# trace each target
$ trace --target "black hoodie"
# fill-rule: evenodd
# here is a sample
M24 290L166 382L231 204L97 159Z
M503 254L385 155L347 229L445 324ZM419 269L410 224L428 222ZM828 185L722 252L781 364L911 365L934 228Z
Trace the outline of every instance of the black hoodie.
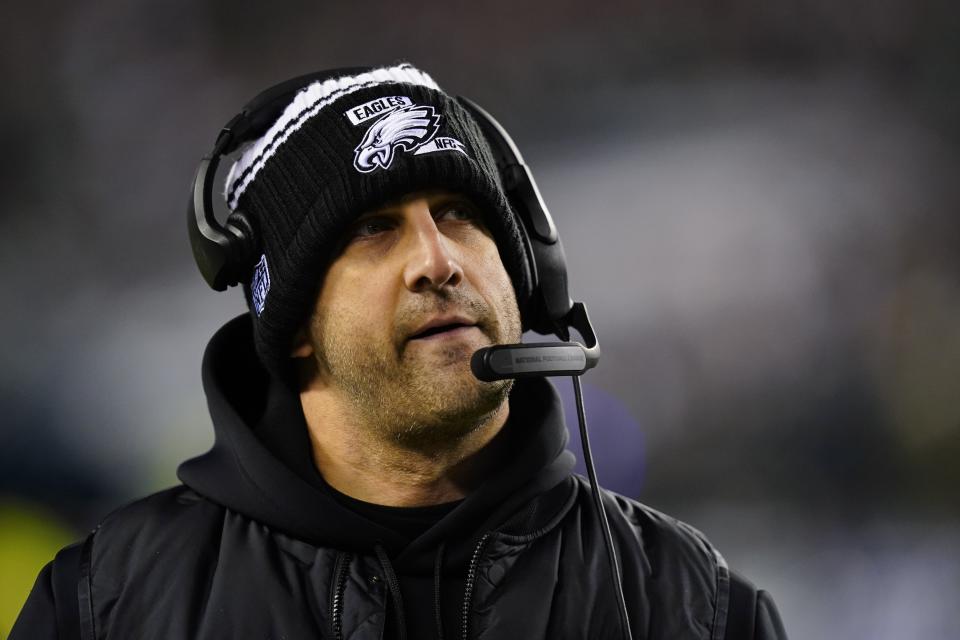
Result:
M11 634L10 640L138 638L352 638L622 638L600 526L584 479L570 475L575 458L564 449L568 437L555 388L544 380L517 381L510 396L510 417L498 437L510 453L483 485L456 504L405 512L414 527L401 526L405 511L358 503L327 487L313 466L306 428L297 395L288 384L268 378L253 353L250 319L243 315L224 326L211 340L204 358L203 380L217 441L208 453L184 463L177 472L184 485L149 496L109 515L86 540L63 550L42 572ZM633 501L603 491L623 578L624 592L635 639L695 638L705 640L786 638L771 599L728 571L724 560L695 529Z

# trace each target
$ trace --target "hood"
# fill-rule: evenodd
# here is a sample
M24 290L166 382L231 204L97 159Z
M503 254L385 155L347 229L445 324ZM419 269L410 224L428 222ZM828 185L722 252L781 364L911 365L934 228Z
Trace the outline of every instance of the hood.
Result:
M203 357L202 380L215 433L215 443L209 452L180 464L177 477L193 490L215 502L287 534L318 546L369 553L377 543L387 547L398 566L430 568L436 547L444 541L450 563L465 564L476 541L487 531L499 530L534 496L549 491L569 477L574 464L573 454L565 450L568 436L559 395L547 380L535 378L516 381L510 396L510 415L501 435L511 439L512 458L503 460L501 469L428 530L411 542L342 505L326 486L313 464L309 438L297 391L289 383L270 376L259 362L254 350L252 324L248 313L229 321L212 337ZM539 523L529 521L526 526L534 530Z

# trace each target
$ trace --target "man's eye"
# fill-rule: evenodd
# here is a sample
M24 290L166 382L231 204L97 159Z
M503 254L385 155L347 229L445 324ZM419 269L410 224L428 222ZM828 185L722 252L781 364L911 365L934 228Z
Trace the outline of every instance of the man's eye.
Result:
M352 237L359 238L370 237L389 230L391 228L389 221L379 218L370 218L361 221L354 225L352 232Z
M477 220L478 216L475 210L471 207L467 205L453 205L446 208L437 216L440 219L457 220L462 221Z

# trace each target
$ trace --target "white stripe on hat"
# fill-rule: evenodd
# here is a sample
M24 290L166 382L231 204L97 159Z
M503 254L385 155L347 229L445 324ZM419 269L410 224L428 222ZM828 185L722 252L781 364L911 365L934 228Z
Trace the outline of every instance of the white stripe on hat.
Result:
M279 118L261 138L247 144L239 158L233 164L228 174L225 184L227 203L230 209L234 210L240 197L266 162L286 140L308 120L340 98L362 89L386 83L402 83L422 86L436 90L441 89L429 75L408 64L402 64L394 67L376 69L356 75L334 78L310 84L298 93Z

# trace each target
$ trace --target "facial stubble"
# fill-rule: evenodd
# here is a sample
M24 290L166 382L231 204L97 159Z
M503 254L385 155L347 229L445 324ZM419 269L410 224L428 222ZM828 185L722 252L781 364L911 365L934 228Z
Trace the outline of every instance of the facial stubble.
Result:
M473 375L469 364L474 349L458 339L439 345L412 345L407 340L413 323L432 314L463 312L477 319L479 328L493 345L519 342L522 334L520 318L512 286L495 302L501 313L496 314L486 304L459 290L450 289L412 298L395 320L396 334L388 339L363 332L369 324L350 313L335 313L319 310L312 318L310 336L320 377L343 394L356 421L378 438L391 440L402 447L423 450L443 448L453 445L471 433L485 426L507 400L513 380L482 382Z

